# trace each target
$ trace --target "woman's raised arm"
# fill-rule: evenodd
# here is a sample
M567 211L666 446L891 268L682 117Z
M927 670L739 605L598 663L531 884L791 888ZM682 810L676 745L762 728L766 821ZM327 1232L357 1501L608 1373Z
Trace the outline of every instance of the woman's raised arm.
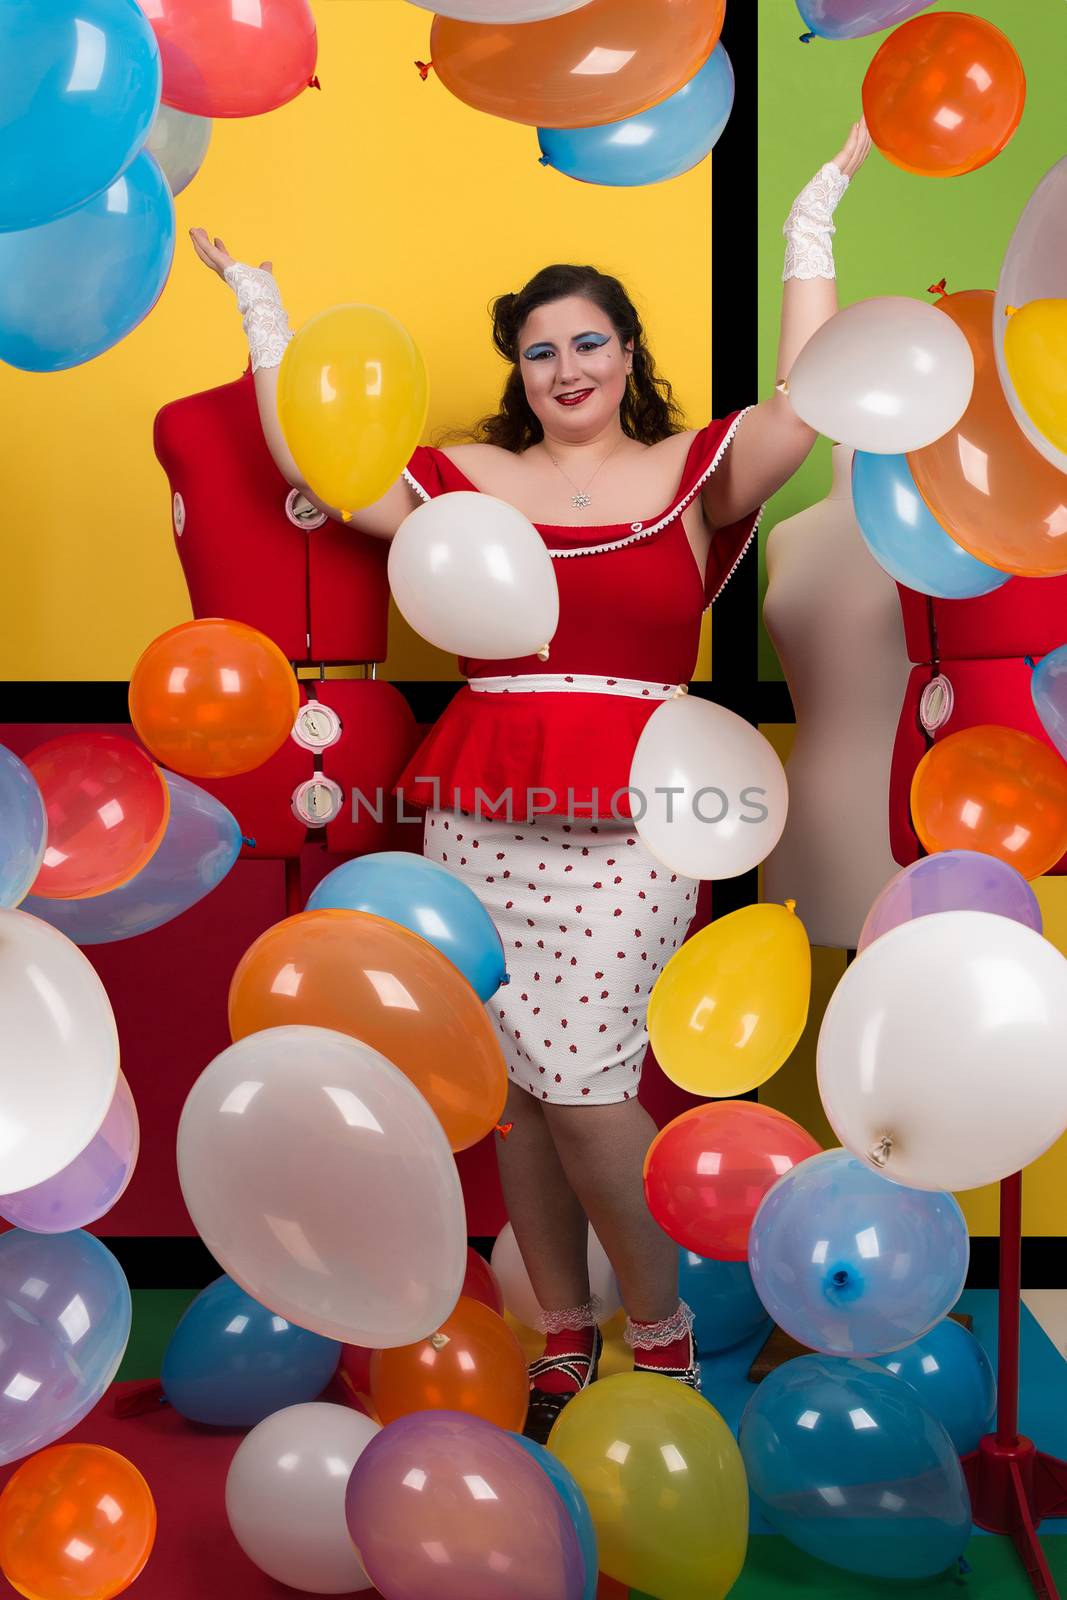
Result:
M787 379L794 362L810 338L839 309L832 251L833 213L850 180L870 152L870 138L863 120L853 126L846 144L833 161L826 164L795 200L783 230L787 241L777 371L778 382ZM703 493L703 509L712 527L728 526L772 496L804 462L818 435L796 415L787 397L777 391L747 416L718 470L711 476Z

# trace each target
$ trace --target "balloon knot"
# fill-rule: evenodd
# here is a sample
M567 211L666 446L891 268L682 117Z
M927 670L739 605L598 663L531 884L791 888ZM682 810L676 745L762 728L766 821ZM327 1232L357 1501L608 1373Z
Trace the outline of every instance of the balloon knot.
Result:
M310 78L307 87L321 91L322 85L317 75Z
M797 903L795 899L787 899L784 903L787 910L791 913L795 913Z
M1010 317L1016 314L1019 308L1012 305L1006 305L1004 309L1004 313L1006 317Z
M868 1159L876 1168L881 1169L886 1166L893 1149L893 1138L888 1135L884 1135L875 1142L868 1152Z
M342 510L342 519L345 524L350 523L352 514L346 510Z
M799 42L805 44L810 44L817 36L814 31L808 31L799 36Z
M439 1331L429 1336L429 1341L435 1351L441 1352L450 1342L450 1337Z
M782 379L775 384L775 392L788 398L789 390L788 380Z
M550 648L549 644L544 644L536 653L539 660L546 661L549 659L550 652Z
M947 294L946 278L943 277L939 282L929 286L927 292L931 294L937 294L943 296Z
M116 1397L114 1404L114 1414L121 1419L127 1419L148 1413L170 1403L165 1394L161 1383L156 1379L132 1388Z
M1024 657L1024 664L1033 671L1035 668L1035 661L1032 655L1028 655Z
M506 1139L512 1131L514 1126L512 1122L497 1124L495 1129L500 1135L502 1139Z
M542 167L546 167L550 165L549 158L543 154L539 159L539 163Z
M252 849L256 848L257 841L252 837L241 834L241 840L242 844L247 847Z
M971 1573L972 1567L962 1555L958 1559L958 1568L960 1576L965 1576Z
M500 986L501 986L511 983L511 974L505 973L500 981Z
M426 62L416 61L415 64L419 71L421 79L425 82L434 65L432 61Z

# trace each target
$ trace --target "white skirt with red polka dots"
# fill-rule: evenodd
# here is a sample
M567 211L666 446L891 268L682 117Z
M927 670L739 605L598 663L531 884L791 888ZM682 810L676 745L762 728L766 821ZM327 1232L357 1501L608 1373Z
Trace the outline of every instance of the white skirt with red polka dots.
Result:
M492 917L502 939L510 980L486 1005L500 1032L510 1079L538 1098L560 1104L615 1103L636 1097L648 1036L646 1018L649 994L664 965L684 939L696 910L698 881L670 872L646 849L630 821L568 821L549 815L528 823L476 818L462 813L427 810L424 827L424 853L467 883Z

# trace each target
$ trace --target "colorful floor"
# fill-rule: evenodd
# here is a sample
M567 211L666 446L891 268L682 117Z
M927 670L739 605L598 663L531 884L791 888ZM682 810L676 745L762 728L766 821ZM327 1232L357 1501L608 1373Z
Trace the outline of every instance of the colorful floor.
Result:
M154 1556L132 1592L140 1600L174 1600L240 1594L243 1600L280 1600L295 1593L255 1572L237 1548L226 1525L222 1494L228 1463L242 1434L189 1426L167 1409L125 1423L115 1418L110 1396L74 1434L124 1451L145 1471L159 1502L160 1532ZM972 1570L964 1579L950 1574L929 1583L903 1585L877 1582L837 1571L807 1557L754 1521L748 1561L732 1600L767 1600L788 1595L862 1598L907 1594L912 1600L967 1595L979 1600L1022 1600L1031 1593L1009 1542L977 1533L966 1552ZM1024 1309L1022 1344L1024 1382L1020 1425L1048 1450L1067 1458L1067 1363L1028 1310ZM171 1330L193 1295L191 1291L142 1291L135 1293L134 1330L118 1382L140 1381L156 1376ZM735 1427L751 1388L745 1375L762 1335L749 1343L703 1364L705 1394ZM975 1317L975 1331L995 1359L997 1297L989 1291L970 1291L960 1304ZM1067 1597L1067 1521L1045 1524L1042 1537L1052 1569ZM626 1360L625 1346L610 1338L604 1372L616 1371ZM0 1578L0 1596L15 1596L15 1591ZM0 1487L10 1473L0 1471Z

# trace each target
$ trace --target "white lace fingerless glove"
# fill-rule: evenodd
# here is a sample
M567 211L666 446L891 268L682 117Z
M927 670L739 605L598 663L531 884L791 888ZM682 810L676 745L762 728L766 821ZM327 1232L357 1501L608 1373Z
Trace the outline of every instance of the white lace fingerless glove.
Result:
M836 231L832 222L833 213L850 180L833 162L827 162L795 199L783 229L786 242L783 282L792 279L836 278L831 239Z
M293 335L276 280L271 272L235 262L223 272L225 280L235 291L245 333L249 343L253 371L280 366L287 346Z

